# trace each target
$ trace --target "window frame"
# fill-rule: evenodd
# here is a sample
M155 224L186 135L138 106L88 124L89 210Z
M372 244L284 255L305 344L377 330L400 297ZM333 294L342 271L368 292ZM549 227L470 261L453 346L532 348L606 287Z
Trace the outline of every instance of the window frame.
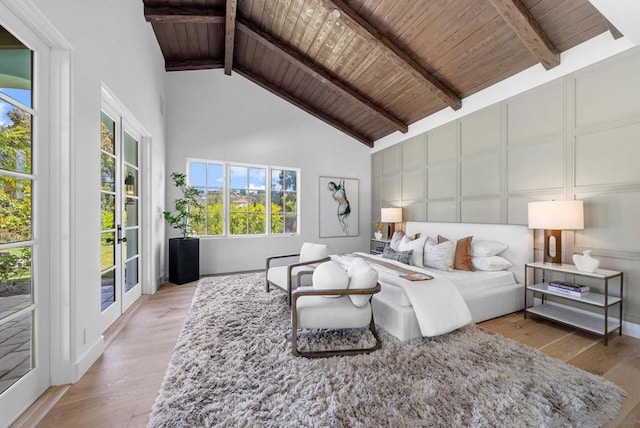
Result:
M188 185L200 189L204 187L191 184L191 163L202 163L206 165L222 165L223 175L223 185L222 189L223 195L223 202L222 219L223 223L222 234L218 235L192 235L195 237L206 239L216 239L270 237L283 237L300 236L301 232L300 219L301 214L300 210L301 194L301 172L300 168L292 167L217 160L198 158L187 158L186 163L186 173ZM231 181L230 167L253 168L265 169L266 174L265 181L265 232L260 234L231 234L230 225L230 217L231 207L230 201ZM296 232L291 232L273 233L271 230L271 224L272 210L271 212L272 174L272 170L294 171L296 175L296 220L297 228ZM205 230L208 229L207 225L208 212L205 216ZM205 193L210 188L205 184ZM207 207L203 207L205 211L208 211Z

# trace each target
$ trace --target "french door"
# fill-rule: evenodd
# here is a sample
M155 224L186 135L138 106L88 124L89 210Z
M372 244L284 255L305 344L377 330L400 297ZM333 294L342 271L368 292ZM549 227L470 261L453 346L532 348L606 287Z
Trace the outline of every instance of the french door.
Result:
M49 272L49 201L48 197L49 153L49 73L49 49L16 17L0 2L0 108L0 426L6 426L35 400L50 385Z
M101 230L100 235L101 261L100 302L103 321L103 331L111 325L141 294L141 257L140 253L141 233L140 221L141 217L140 172L140 136L131 125L112 108L105 104L101 113L101 136L100 140L101 168Z

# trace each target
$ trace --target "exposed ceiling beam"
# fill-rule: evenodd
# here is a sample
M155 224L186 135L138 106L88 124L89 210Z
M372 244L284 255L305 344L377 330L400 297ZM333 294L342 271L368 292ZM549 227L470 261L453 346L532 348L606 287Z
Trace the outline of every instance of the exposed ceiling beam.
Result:
M409 54L405 52L379 32L370 24L360 16L345 3L341 0L317 0L323 5L325 9L332 10L338 10L340 13L340 18L346 22L348 27L369 42L378 47L383 54L396 65L414 78L423 85L427 87L439 98L454 110L458 110L462 105L460 98L449 88L431 73L424 69L421 65L411 58Z
M226 5L225 39L224 71L226 75L231 75L231 70L232 70L235 39L236 13L237 7L237 0L227 0Z
M239 17L237 25L239 30L268 48L282 54L289 60L309 74L354 103L380 118L396 129L405 134L408 130L408 125L383 108L376 105L367 97L354 88L344 83L338 78L312 62L308 58L259 29L256 26L244 19Z
M169 72L170 71L199 70L210 69L218 69L224 67L223 61L219 59L200 59L196 60L169 60L165 61L165 70Z
M603 16L603 18L605 21L608 31L610 32L614 39L618 39L624 36L608 19Z
M373 147L373 141L334 118L329 116L302 100L291 95L275 85L267 81L255 73L247 69L237 65L237 62L234 66L234 70L239 74L277 96L289 102L299 108L359 141L369 147Z
M520 0L489 0L506 22L540 63L548 70L560 64L560 55L555 47L526 7Z
M144 5L144 14L147 22L176 23L183 23L218 24L225 23L225 11L222 9L185 7L171 6L150 6Z

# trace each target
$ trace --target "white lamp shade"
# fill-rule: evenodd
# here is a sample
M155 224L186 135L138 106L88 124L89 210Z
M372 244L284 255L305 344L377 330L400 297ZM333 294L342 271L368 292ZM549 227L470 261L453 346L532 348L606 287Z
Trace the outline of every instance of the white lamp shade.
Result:
M584 229L584 222L583 201L573 200L565 200L561 201L544 201L532 202L528 204L528 227L534 229L564 230L579 229Z
M402 208L381 208L381 222L386 223L397 223L402 222Z

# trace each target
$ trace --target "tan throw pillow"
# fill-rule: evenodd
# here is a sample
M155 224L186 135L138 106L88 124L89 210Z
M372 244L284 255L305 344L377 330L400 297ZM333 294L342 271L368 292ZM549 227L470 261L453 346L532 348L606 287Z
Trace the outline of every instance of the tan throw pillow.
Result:
M468 271L475 271L471 258L471 248L472 236L469 236L456 241L456 248L454 260L454 269ZM438 243L449 241L447 238L440 235L438 235Z

